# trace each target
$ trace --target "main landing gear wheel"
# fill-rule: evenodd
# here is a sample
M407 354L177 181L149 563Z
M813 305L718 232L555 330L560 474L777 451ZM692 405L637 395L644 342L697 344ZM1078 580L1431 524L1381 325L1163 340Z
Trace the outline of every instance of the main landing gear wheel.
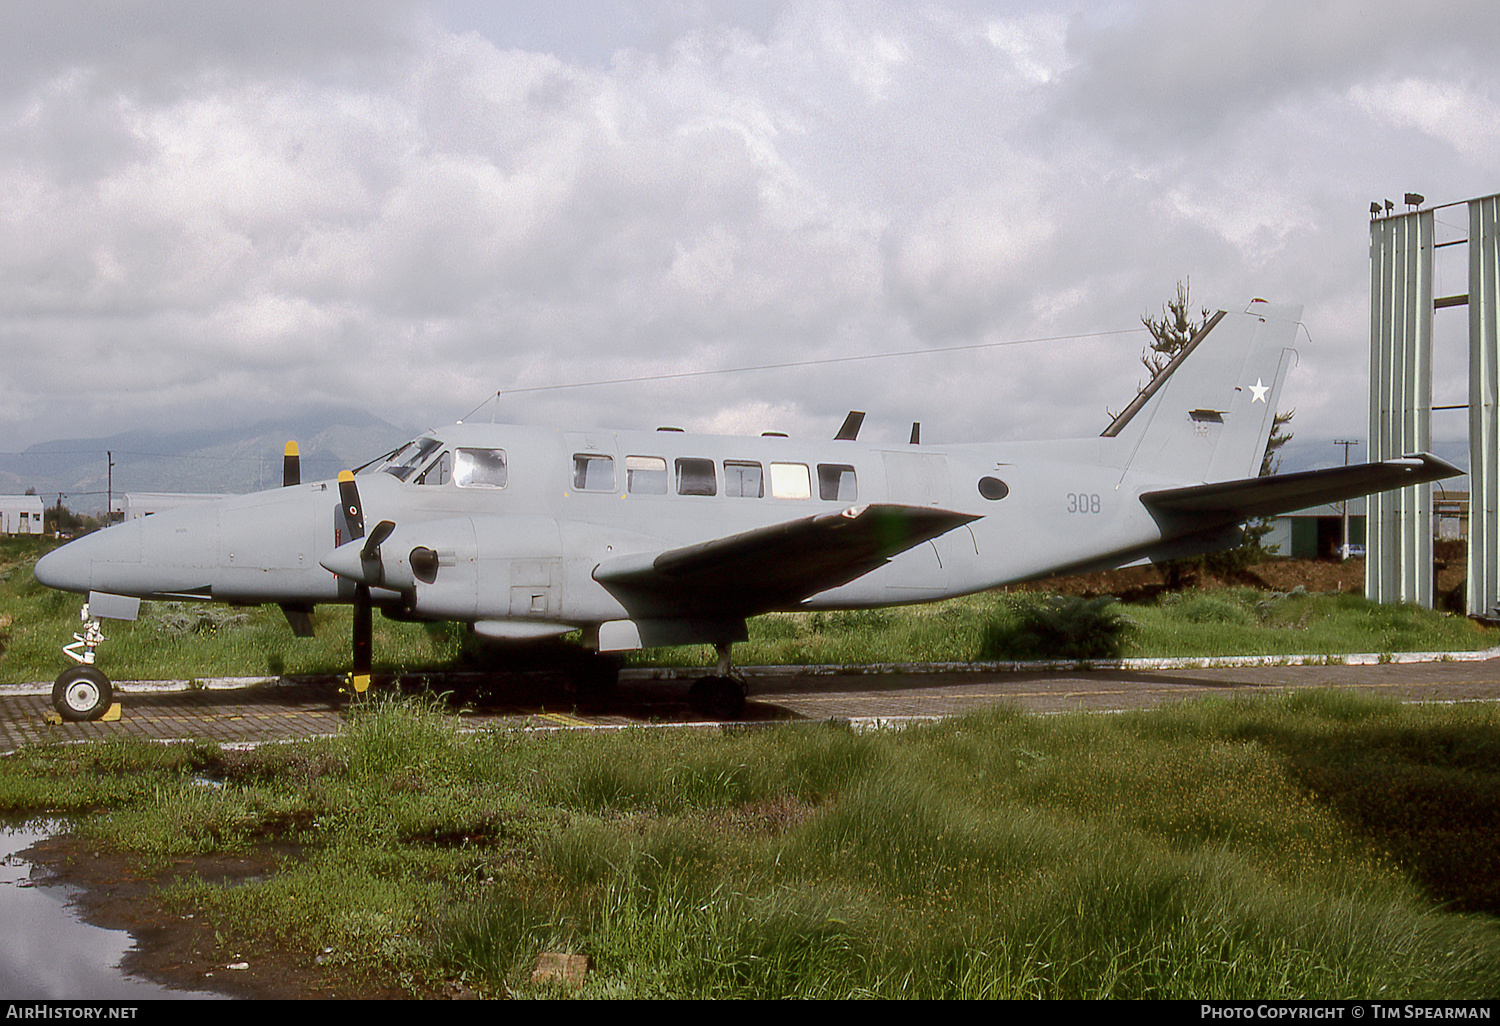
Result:
M694 682L689 691L689 702L698 713L720 719L739 719L743 714L746 700L747 688L743 681L733 676L716 674L703 677Z
M91 666L81 665L66 670L57 677L52 692L52 699L55 709L64 720L75 722L96 720L108 710L112 702L112 687L110 681L103 673Z
M584 657L572 671L572 686L575 699L581 704L596 707L607 705L616 696L621 662L612 656L595 653L585 652Z

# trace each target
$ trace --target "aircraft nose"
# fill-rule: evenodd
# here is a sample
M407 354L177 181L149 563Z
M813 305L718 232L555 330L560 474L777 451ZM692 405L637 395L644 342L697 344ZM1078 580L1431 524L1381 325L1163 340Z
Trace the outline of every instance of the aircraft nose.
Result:
M87 592L91 586L92 559L84 546L74 542L46 554L37 561L34 568L34 576L39 583L54 589L77 592Z
M119 594L131 594L127 589L139 573L141 562L141 521L131 521L88 534L42 557L34 567L34 576L39 583L60 590L77 592L104 591Z

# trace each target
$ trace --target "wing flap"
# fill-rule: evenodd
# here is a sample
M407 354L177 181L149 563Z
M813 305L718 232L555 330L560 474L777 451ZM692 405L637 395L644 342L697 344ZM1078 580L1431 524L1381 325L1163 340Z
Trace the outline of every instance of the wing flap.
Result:
M1142 494L1141 499L1147 506L1163 512L1199 515L1222 514L1225 519L1234 520L1278 514L1462 474L1462 470L1431 454L1421 453L1376 463L1159 490Z
M653 614L687 611L749 615L794 604L814 594L847 583L886 563L893 556L980 517L936 508L885 504L873 504L781 523L658 553L619 557L602 563L592 575L631 609Z

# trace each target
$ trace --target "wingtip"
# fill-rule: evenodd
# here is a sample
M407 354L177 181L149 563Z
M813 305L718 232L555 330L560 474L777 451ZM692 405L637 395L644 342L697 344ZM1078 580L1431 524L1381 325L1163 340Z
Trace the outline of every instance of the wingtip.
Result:
M1417 452L1404 455L1400 458L1383 461L1388 464L1402 466L1423 467L1433 471L1443 471L1438 477L1460 476L1466 473L1461 468L1446 460L1431 453L1425 452Z

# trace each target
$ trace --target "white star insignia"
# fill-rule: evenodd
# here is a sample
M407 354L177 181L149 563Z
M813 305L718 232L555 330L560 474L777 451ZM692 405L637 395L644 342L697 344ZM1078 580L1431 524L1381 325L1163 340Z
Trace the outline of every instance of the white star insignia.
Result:
M1262 384L1262 380L1258 378L1256 384L1249 387L1253 395L1252 402L1266 402L1266 394L1269 390L1269 387Z

